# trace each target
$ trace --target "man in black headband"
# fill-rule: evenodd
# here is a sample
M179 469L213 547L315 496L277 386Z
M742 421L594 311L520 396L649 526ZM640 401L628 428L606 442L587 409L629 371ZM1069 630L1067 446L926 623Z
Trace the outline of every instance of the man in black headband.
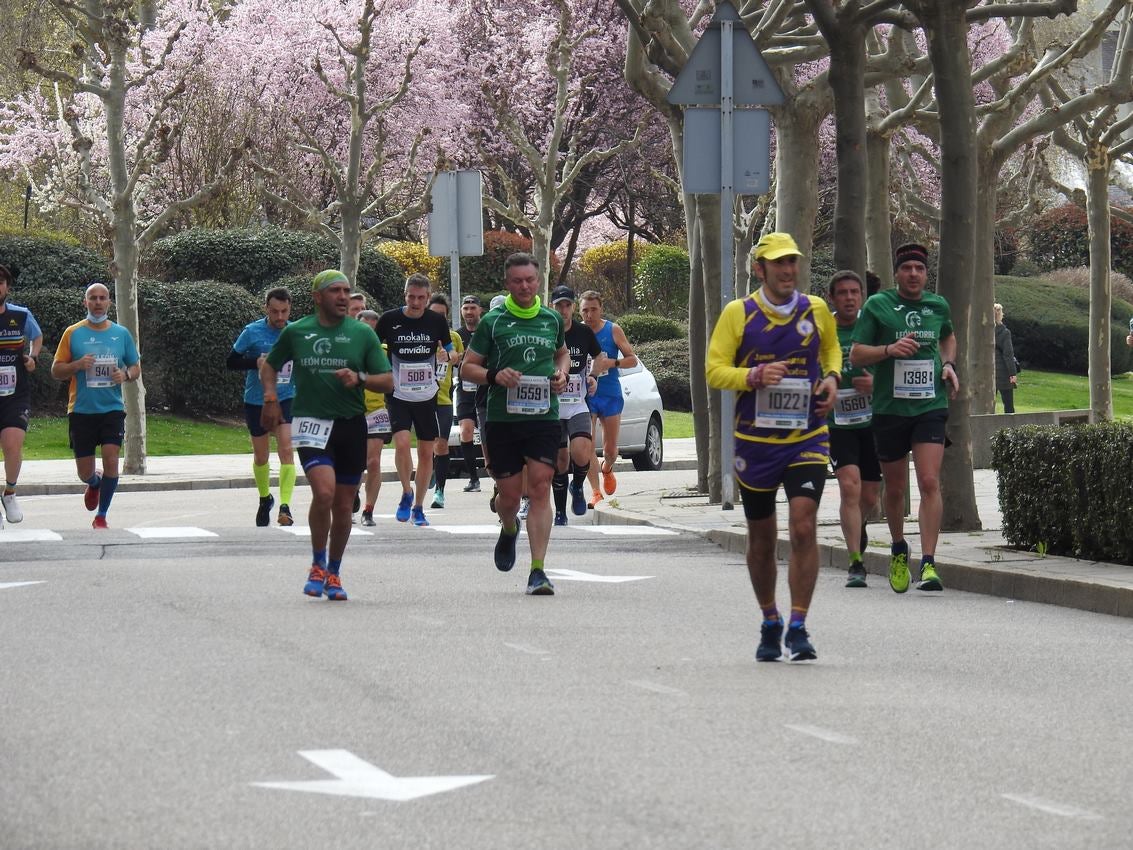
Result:
M909 547L904 538L904 509L908 480L908 454L912 452L920 497L919 518L922 551L919 590L939 591L944 588L935 568L934 555L943 513L939 476L943 457L949 398L955 398L960 387L955 364L957 348L948 302L937 294L926 291L928 250L921 244L911 243L898 247L894 253L896 289L884 290L868 299L853 332L851 360L858 367L874 366L873 425L877 452L885 484L885 508L892 539L889 579L892 590L904 594L910 584Z

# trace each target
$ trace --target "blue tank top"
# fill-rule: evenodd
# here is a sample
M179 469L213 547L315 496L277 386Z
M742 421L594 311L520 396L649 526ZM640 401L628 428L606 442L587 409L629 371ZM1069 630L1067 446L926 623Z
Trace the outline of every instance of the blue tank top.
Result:
M614 323L604 319L603 327L594 333L602 350L609 358L616 359L620 357L620 350L614 340L613 333ZM619 368L611 367L606 373L597 379L596 395L609 396L621 396Z

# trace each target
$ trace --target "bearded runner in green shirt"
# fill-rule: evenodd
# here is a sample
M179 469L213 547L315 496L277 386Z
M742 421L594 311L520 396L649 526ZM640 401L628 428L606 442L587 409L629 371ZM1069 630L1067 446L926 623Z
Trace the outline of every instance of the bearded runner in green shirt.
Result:
M874 443L872 427L872 411L873 375L850 360L853 333L864 299L864 285L859 275L848 269L833 274L828 290L843 360L843 370L835 404L828 420L831 460L840 490L840 522L849 557L846 587L867 587L866 574L862 557L868 541L866 519L877 505L880 489L881 471Z
M463 359L462 379L488 385L487 432L484 439L491 472L499 488L495 506L503 526L493 554L496 566L501 571L511 570L516 559L517 515L523 488L523 472L526 467L530 507L526 521L532 561L526 593L530 595L553 595L554 590L543 569L551 525L550 486L557 458L560 433L558 395L566 389L571 360L565 344L563 320L558 313L541 306L537 293L541 282L537 260L527 253L509 255L505 262L505 285L509 294L502 309L490 312L476 328Z
M943 587L933 561L943 512L939 480L946 439L945 431L949 399L955 397L960 387L955 364L957 345L947 300L926 290L928 249L916 243L899 246L894 255L896 289L883 291L869 298L854 329L851 359L856 366L876 365L873 398L873 430L885 486L885 507L892 538L889 579L892 590L904 594L910 584L909 548L903 534L905 495L908 488L908 454L912 452L920 496L919 523L923 551L918 589L939 592Z
M303 593L339 602L348 599L339 576L342 557L351 532L353 503L366 462L367 434L364 391L389 392L393 389L392 370L375 332L369 325L347 316L351 284L339 270L326 270L315 276L311 287L317 312L285 327L259 370L265 398L260 422L270 431L278 423L281 413L276 392L277 371L288 361L293 361L292 378L294 389L292 436L313 495L309 515L313 561Z

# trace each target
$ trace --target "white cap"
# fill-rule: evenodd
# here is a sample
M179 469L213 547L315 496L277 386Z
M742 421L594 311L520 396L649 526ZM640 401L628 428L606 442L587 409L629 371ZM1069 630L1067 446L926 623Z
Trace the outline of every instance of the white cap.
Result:
M490 311L502 306L506 300L506 295L498 295L493 297L490 303Z

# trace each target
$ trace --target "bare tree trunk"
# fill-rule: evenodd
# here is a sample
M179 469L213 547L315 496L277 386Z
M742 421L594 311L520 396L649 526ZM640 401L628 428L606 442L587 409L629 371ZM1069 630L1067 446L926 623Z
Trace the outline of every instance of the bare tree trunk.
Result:
M973 259L972 302L969 331L965 350L960 351L957 358L965 375L973 414L989 414L994 412L995 396L995 330L993 310L994 298L994 240L997 194L994 190L977 193L975 212L975 250ZM985 186L996 185L1001 168L998 158L985 155L980 158L980 183Z
M892 231L890 209L890 180L889 161L891 146L888 135L870 132L867 136L867 147L868 179L866 198L865 233L867 258L867 268L879 276L882 288L890 288L894 285L892 265Z
M1113 419L1111 384L1111 336L1110 332L1112 301L1111 272L1111 225L1108 194L1110 171L1109 153L1105 146L1093 139L1088 139L1087 170L1087 215L1089 227L1090 286L1089 339L1089 366L1090 407L1095 421L1109 421Z
M775 116L777 140L776 165L776 230L789 233L794 237L804 255L799 265L800 288L809 289L810 271L810 256L813 245L813 232L818 209L817 178L819 171L819 129L826 112L814 107L791 110L778 110Z
M834 264L839 269L850 269L864 275L866 268L866 247L865 218L861 213L867 194L866 124L864 88L866 54L864 29L849 25L842 27L838 38L828 38L830 61L829 81L834 93L837 167L837 194L834 217Z
M357 209L347 211L349 206L357 206L343 203L341 220L342 228L340 246L340 269L350 281L352 287L357 287L357 277L360 261L360 254L362 241L360 216Z
M916 9L928 39L929 52L935 75L934 87L940 115L942 186L941 241L938 278L940 293L950 301L955 335L962 346L968 338L974 270L975 226L974 214L979 176L976 155L976 127L965 14L966 0L921 0L910 4ZM960 396L951 404L949 432L954 445L946 452L941 474L944 508L942 531L980 530L981 526L974 491L969 389L962 382Z

